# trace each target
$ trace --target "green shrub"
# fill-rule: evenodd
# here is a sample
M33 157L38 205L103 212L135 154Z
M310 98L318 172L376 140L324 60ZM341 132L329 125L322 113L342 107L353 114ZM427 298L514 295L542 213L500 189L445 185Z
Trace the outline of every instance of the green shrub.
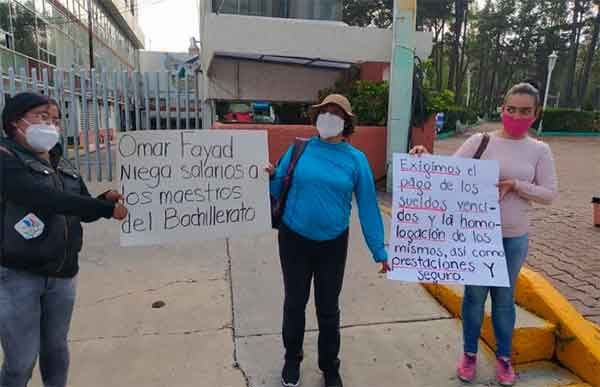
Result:
M389 86L388 82L356 81L353 86L350 92L349 98L354 110L360 124L365 125L385 125L387 121Z
M335 93L346 95L351 103L359 125L387 125L389 85L388 82L361 81L345 82L339 81L334 88L321 90L319 93L320 100L324 99L328 94ZM477 117L476 112L459 106L454 105L454 93L449 90L444 90L440 92L433 90L425 90L425 97L427 105L427 111L428 115L443 112L445 115L445 123L443 131L450 131L455 129L457 120L459 120L464 124L476 123Z
M339 81L334 88L326 89L319 91L319 97L322 101L328 94L337 93L345 95L349 100L352 106L359 125L386 125L387 121L389 86L388 82L363 81L359 80L344 84Z
M446 112L454 106L455 94L450 90L447 89L440 92L433 90L426 90L425 95L427 106L427 110L429 114L434 114L442 112Z
M449 106L444 113L445 114L444 121L444 126L441 132L444 132L456 130L456 123L458 120L463 124L472 124L477 122L477 114L475 111L471 110L458 106Z
M599 118L595 112L585 111L578 111L573 109L551 108L545 110L543 114L543 132L562 131L580 131L585 132L600 131L600 122Z

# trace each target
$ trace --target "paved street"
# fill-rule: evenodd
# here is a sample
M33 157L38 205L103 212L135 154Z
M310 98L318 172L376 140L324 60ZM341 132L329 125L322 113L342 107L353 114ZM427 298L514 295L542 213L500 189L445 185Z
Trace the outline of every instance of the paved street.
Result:
M600 324L600 228L594 228L592 224L591 201L592 196L600 196L600 138L543 138L551 145L557 165L559 180L560 198L551 206L535 206L532 218L533 222L530 253L527 263L531 268L544 274L569 300L585 317ZM466 138L458 137L436 142L435 154L452 154ZM495 125L487 125L484 130L493 130Z
M85 226L86 235L78 284L78 297L70 336L72 355L70 387L129 386L162 387L277 387L282 364L281 319L283 289L275 232L235 239L137 248L121 248L118 244L118 225L107 220ZM342 369L347 386L373 387L402 386L417 387L462 386L453 372L461 341L461 322L455 319L419 285L387 281L379 274L364 243L357 220L353 217L348 261L342 299ZM536 362L518 367L522 386L539 387L571 385L581 380L551 362ZM303 387L322 387L322 378L316 363L317 325L312 301L307 309L306 360L303 364ZM494 353L482 342L477 386L494 386ZM112 185L105 183L90 183L91 192L102 192ZM36 369L32 387L40 387L39 373Z

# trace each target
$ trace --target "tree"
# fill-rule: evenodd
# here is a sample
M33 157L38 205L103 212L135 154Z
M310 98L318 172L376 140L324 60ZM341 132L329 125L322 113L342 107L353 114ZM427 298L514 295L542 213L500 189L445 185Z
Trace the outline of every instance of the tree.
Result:
M419 0L417 8L417 29L427 29L433 32L434 36L434 45L432 54L433 58L433 70L435 74L435 87L438 91L442 91L443 87L444 47L444 34L447 23L450 19L452 14L452 8L453 0Z
M571 33L569 43L569 59L567 71L567 76L564 87L565 91L565 100L567 101L567 105L573 107L575 104L575 99L573 94L577 70L577 61L579 52L581 35L585 24L583 21L585 15L588 10L590 5L588 0L573 0L572 16Z
M598 7L595 18L593 20L593 31L591 34L591 40L588 46L584 67L579 83L576 106L580 109L586 95L590 78L595 53L600 33L600 0L594 0L594 5Z
M466 0L455 0L454 7L454 24L452 30L453 35L452 48L450 59L448 82L448 89L455 90L457 85L456 81L457 75L457 70L459 65L460 55L461 39L463 28L463 23L468 4Z
M382 28L388 28L392 26L393 20L393 0L349 0L344 1L343 10L343 21L349 25L356 26L365 27L373 25Z

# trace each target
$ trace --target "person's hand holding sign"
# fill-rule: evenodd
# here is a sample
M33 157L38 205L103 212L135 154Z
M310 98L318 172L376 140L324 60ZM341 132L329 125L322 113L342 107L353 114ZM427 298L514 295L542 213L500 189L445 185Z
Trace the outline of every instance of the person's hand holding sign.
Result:
M502 201L508 193L512 192L516 190L516 181L514 180L501 180L498 185L499 191L499 200Z
M418 156L424 155L428 155L429 153L428 149L425 146L419 145L415 146L409 151L410 156L411 155Z
M380 274L384 274L391 271L391 267L389 266L388 261L383 261L385 262L381 262L381 268L379 271Z
M265 170L269 175L271 178L275 173L275 166L273 164L269 163L268 164L265 168Z
M123 199L123 198L122 194L114 190L110 190L106 192L103 195L104 200L110 201L113 202L117 202Z
M117 202L115 205L113 212L113 218L117 220L123 220L127 217L128 213L128 211L126 207L121 203Z

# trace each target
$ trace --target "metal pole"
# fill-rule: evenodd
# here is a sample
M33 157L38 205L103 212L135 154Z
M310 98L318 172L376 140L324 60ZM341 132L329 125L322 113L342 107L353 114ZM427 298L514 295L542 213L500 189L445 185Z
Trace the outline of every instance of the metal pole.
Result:
M110 134L111 126L109 120L109 108L110 110L109 101L109 85L107 73L103 69L101 80L101 87L103 92L102 96L103 100L103 106L104 140L106 146L107 160L106 160L108 179L111 182L113 178L112 173L112 151L111 147ZM114 102L114 106L115 116L118 115L118 102L116 96L115 88L113 88Z
M542 112L542 118L539 125L537 132L538 136L542 133L543 127L543 114L546 109L550 85L551 83L552 75L554 68L552 61L552 59L549 59L548 68L548 77L546 85L545 93Z
M194 78L195 82L194 89L194 99L195 121L195 129L201 129L202 127L200 124L200 105L199 94L198 72L196 72Z
M161 109L160 88L160 72L156 72L155 77L156 88L155 93L155 112L156 122L155 129L159 130L162 129L161 122Z
M23 67L22 66L20 70L21 84L21 92L25 92L28 91L27 86L27 81L28 75L27 77L26 69Z
M140 76L139 77L139 72L136 72L132 73L132 81L134 86L134 90L135 118L135 130L140 130L142 125L141 126L140 104L141 104L139 92L139 87L138 83Z
M145 112L146 114L145 119L145 128L146 130L150 130L150 112L149 85L150 81L149 72L145 72L143 78L144 83L143 88L144 94L145 108Z
M93 34L93 19L92 0L88 0L87 5L88 3L88 34L89 54L90 66L90 70L94 68L94 57Z
M185 89L185 93L186 99L185 98L186 118L186 130L190 130L190 103L189 82L189 77L187 71L186 73L184 85Z
M9 94L12 98L16 93L16 76L15 71L13 67L9 67L8 71L9 83Z
M180 96L180 81L178 77L177 76L176 96L176 119L177 117L176 128L177 130L181 129L181 114L180 116L181 110L180 105L181 101Z
M77 99L75 92L75 70L73 67L69 73L70 100L69 113L69 126L73 135L73 146L75 157L75 164L81 175L80 166L79 139L79 127L77 117L76 103Z
M91 69L91 83L92 105L92 117L93 125L94 133L93 131L95 149L96 163L97 181L100 182L102 181L102 153L100 139L101 129L101 125L99 111L98 88L97 78L98 78L97 74L95 69Z
M133 129L131 124L130 105L128 85L129 74L125 71L121 73L122 83L122 92L124 104L125 127L125 131L129 131Z
M408 138L410 127L414 65L414 59L416 43L416 0L394 0L394 8L392 62L390 74L390 88L387 143L387 191L391 193L393 186L393 153L404 153L408 151Z
M170 88L171 74L168 70L165 74L166 76L166 88L167 92L166 97L166 129L172 129L171 122L171 99L170 92L171 94Z
M89 111L88 109L87 86L87 76L86 72L83 68L81 71L81 88L82 104L83 124L84 146L85 161L86 163L87 180L91 182L92 176L92 172L90 150L89 134L90 132Z
M39 84L38 81L37 70L38 69L35 68L31 69L31 85L32 83L31 91L34 93L39 93L38 84Z

